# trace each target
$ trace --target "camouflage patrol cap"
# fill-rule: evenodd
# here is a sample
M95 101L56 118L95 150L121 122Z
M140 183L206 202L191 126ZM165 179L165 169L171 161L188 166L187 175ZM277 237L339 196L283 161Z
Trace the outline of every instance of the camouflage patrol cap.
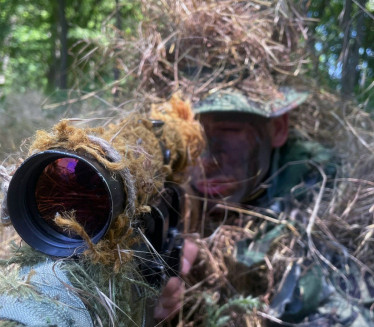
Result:
M289 87L281 87L279 89L280 97L265 103L256 102L251 100L238 90L233 89L221 90L214 93L205 98L194 105L194 112L198 114L213 112L226 112L230 111L250 113L269 118L279 116L295 108L304 102L307 98L309 94L308 92L301 92Z

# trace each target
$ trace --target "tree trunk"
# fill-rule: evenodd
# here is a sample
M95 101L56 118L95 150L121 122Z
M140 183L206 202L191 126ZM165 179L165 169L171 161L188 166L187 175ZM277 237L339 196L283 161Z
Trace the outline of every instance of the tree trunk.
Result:
M311 22L310 25L310 32L308 33L307 46L309 56L312 63L312 67L311 71L313 78L318 79L320 75L320 66L319 55L315 47L316 43L315 30L318 24L317 22ZM320 1L318 6L314 6L314 10L318 12L317 17L322 17L322 13L325 11L327 3L326 1ZM305 17L307 17L307 14L310 9L310 3L312 2L308 1L303 3L302 12Z
M50 44L51 48L50 57L48 63L47 80L48 78L48 90L50 91L54 90L56 86L58 86L56 73L59 68L57 67L58 63L56 54L58 38L58 28L56 24L58 13L57 5L55 1L52 1L49 8L50 12L50 17L49 21L51 38L50 36Z
M122 21L121 12L119 4L119 0L115 0L116 6L116 16L115 14L116 20L116 24L115 24L117 31L116 30L117 34L118 35L122 29ZM113 73L114 80L118 80L120 76L120 72L117 66L117 63L116 58L114 58L114 62ZM117 99L119 96L119 92L117 86L115 86L113 90L114 102L114 104L117 104L118 100Z
M66 4L65 0L58 0L58 11L60 30L59 29L60 49L60 61L59 74L58 87L62 89L67 89L67 80L68 58L68 47L67 42L68 26L65 12Z
M365 8L367 0L359 0L358 2L361 6L360 10L359 14L357 18L357 27L356 48L356 67L360 64L359 59L360 61L360 56L359 52L360 48L364 46L365 34L366 34L365 23L365 12L361 8ZM355 81L355 85L358 85L360 81L360 71L356 69Z
M352 0L345 0L344 12L342 18L342 25L344 33L344 38L341 57L342 59L341 92L344 98L351 98L353 95L355 86L358 82L359 78L359 73L357 69L359 62L359 50L363 43L364 36L365 32L364 27L364 11L359 7L358 12L355 16L353 12ZM359 0L358 3L364 7L366 0ZM355 35L351 34L355 31Z

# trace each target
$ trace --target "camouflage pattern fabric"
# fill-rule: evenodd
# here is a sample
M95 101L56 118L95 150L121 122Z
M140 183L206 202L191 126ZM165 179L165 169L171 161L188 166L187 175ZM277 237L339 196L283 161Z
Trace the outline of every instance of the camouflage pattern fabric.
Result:
M144 280L136 269L137 264L127 263L119 273L115 273L107 266L93 263L82 258L55 260L25 245L16 248L17 252L7 260L0 260L0 327L31 326L49 327L54 326L86 326L112 326L121 327L134 326L153 327L155 323L153 316L153 310L159 291L158 286L151 285Z
M18 291L15 293L10 290L0 295L0 320L17 322L22 325L31 326L47 327L52 326L66 327L83 326L91 327L93 324L89 313L82 301L73 291L72 285L61 267L60 263L48 260L37 265L23 268L19 274L19 281L20 285L24 284L25 292ZM29 287L33 292L26 292ZM4 281L5 277L0 279ZM16 288L16 285L11 286Z
M363 277L355 262L351 260L345 263L345 267L335 271L330 271L325 265L311 261L305 258L291 264L291 269L288 269L282 281L281 286L271 303L269 313L275 317L287 322L296 323L300 326L345 326L358 327L362 326L367 327L374 325L374 319L369 306L374 302L372 297L374 289L371 281ZM335 263L337 267L345 261L342 255L339 260Z
M374 301L374 281L369 273L362 274L362 270L341 245L331 244L327 245L321 242L317 246L319 251L336 269L332 269L325 263L312 256L307 246L295 254L296 261L292 261L285 270L283 277L268 308L268 313L277 319L300 326L351 326L355 327L364 326L374 326L374 318L370 308ZM324 166L326 175L335 176L335 165L331 163L332 159L332 152L313 142L302 141L297 139L291 139L275 156L273 172L281 171L270 182L271 186L268 190L266 195L256 201L255 205L266 208L270 208L275 212L288 211L292 209L291 201L286 199L291 195L302 201L309 201L304 197L308 188L313 188L319 181L318 172L308 163L313 162ZM245 239L236 243L236 260L238 264L253 268L264 260L275 241L287 232L284 225L274 225L270 222L264 233L254 239ZM302 236L301 241L307 245L307 237L304 230L295 222L291 222ZM294 185L303 185L295 190Z
M308 96L308 92L299 92L292 88L288 87L281 87L279 90L279 97L272 100L266 103L260 103L252 101L246 97L243 93L238 90L232 89L228 89L217 91L194 105L194 112L200 114L210 112L225 112L230 111L243 112L260 115L261 116L270 118L279 116L295 108L304 102Z

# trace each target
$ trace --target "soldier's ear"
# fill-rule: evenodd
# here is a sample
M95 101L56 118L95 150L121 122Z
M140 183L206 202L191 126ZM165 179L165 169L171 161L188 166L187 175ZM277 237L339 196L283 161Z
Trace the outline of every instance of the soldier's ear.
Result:
M287 141L289 128L289 117L287 113L283 115L275 118L272 118L271 122L272 144L273 148L276 148L282 146Z

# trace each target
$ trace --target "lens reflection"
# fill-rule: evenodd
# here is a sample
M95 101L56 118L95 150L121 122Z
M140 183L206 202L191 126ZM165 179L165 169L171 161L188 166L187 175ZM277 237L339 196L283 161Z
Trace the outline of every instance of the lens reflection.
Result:
M106 186L98 174L89 165L82 161L74 158L65 157L56 160L50 164L45 168L37 181L35 195L37 205L40 215L47 224L60 233L73 238L77 236L63 230L54 223L54 219L57 213L64 216L69 214L73 209L75 212L75 217L78 223L84 226L86 232L92 237L102 230L109 218L110 210L110 198Z

